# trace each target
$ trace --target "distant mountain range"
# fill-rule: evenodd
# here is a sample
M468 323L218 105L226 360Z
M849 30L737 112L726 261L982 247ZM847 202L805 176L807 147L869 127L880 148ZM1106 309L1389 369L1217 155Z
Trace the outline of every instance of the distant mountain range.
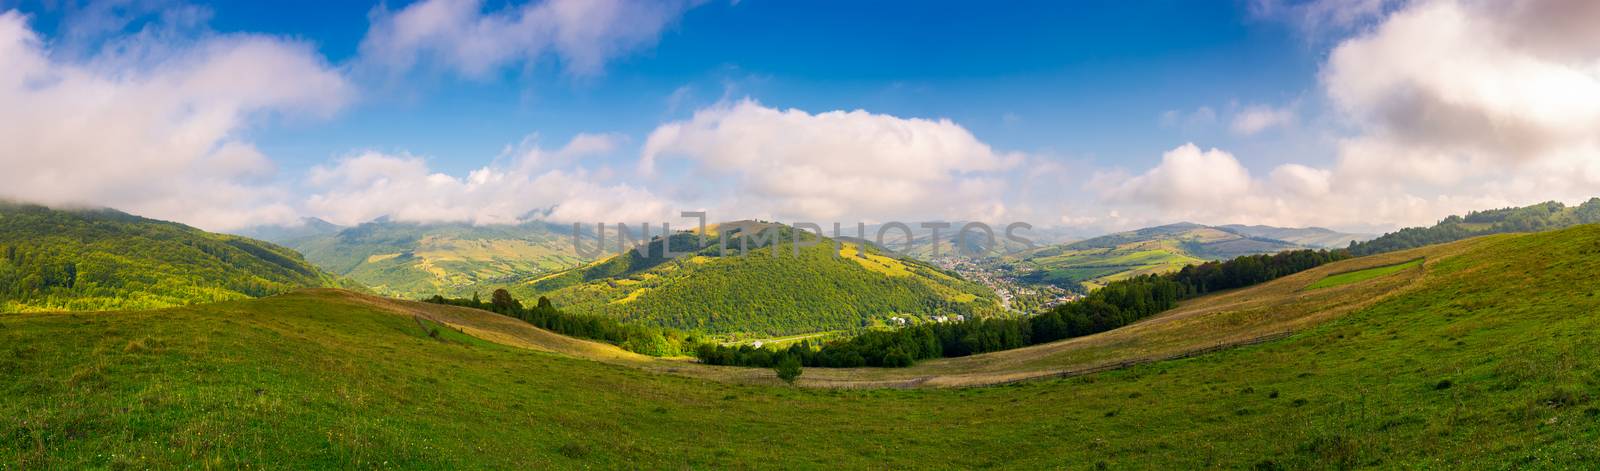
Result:
M451 296L469 295L483 284L573 268L591 260L577 254L571 245L571 227L537 221L516 225L475 225L463 223L438 223L426 224L399 222L382 219L352 227L343 227L315 219L308 219L303 224L289 227L262 227L241 231L300 250L309 261L326 270L361 283L377 293L395 297L417 298L440 294Z
M480 226L462 223L405 223L382 219L352 227L341 227L316 218L294 226L255 228L241 232L300 250L310 262L332 273L352 279L381 294L412 299L434 295L467 296L507 285L520 295L548 294L579 311L636 318L642 305L674 312L692 304L663 299L660 307L644 290L630 298L632 279L609 280L613 275L652 276L656 265L647 260L608 258L597 262L572 248L570 227L537 221L516 225ZM1186 223L1148 228L1062 244L1084 232L1071 230L1031 229L1023 234L1041 247L1031 248L1005 239L1004 227L994 227L995 241L975 232L959 237L959 221L939 234L938 257L956 255L958 246L1012 259L1030 276L1029 281L1085 290L1113 280L1146 273L1158 273L1209 260L1310 247L1341 247L1367 236L1314 228L1297 229L1238 225L1212 227ZM907 250L904 230L885 230L884 247L875 242L880 226L867 226L866 238L844 237L840 239L884 259L936 260L931 229L912 225L912 246ZM680 328L774 332L787 331L793 322L781 320L780 325L758 326L746 323L673 322L657 323ZM747 270L744 275L759 278L774 267L744 268L764 261L719 261L716 273ZM586 269L585 282L605 281L582 289L552 283ZM657 292L667 283L690 283L685 277L678 276L645 284ZM723 230L756 228L760 223L745 221L716 225ZM822 322L837 327L860 322L862 315L848 314L849 322ZM884 305L910 312L927 312L897 302ZM721 309L747 308L741 303L726 303ZM682 271L706 277L697 266ZM841 228L845 235L856 236L856 227ZM645 302L632 305L641 296Z
M1377 237L1370 234L1357 234L1343 233L1323 228L1314 227L1310 228L1285 228L1257 225L1235 225L1216 226L1217 228L1252 238L1261 238L1281 241L1305 247L1320 248L1346 248L1353 242L1365 241Z
M0 312L56 310L77 311L158 308L265 296L308 287L355 287L309 264L293 250L250 238L211 233L177 223L148 219L108 209L57 210L40 206L0 202Z
M1107 235L1068 244L1046 247L1011 257L1014 267L1030 281L1088 291L1109 282L1139 275L1175 271L1187 265L1213 260L1223 260L1245 255L1267 254L1296 249L1337 247L1367 236L1341 233L1321 228L1280 228L1265 226L1208 226L1190 223L1179 223Z

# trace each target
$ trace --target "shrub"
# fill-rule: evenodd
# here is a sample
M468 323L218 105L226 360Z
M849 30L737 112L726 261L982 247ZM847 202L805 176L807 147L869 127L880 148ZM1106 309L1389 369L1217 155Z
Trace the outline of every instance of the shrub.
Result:
M793 384L802 373L802 366L798 358L791 356L786 356L783 360L779 362L775 368L776 376L787 383Z

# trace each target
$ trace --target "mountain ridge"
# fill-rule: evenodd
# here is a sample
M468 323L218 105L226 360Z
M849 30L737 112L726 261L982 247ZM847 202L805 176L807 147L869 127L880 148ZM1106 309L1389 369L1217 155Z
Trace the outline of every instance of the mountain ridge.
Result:
M277 245L245 237L207 232L183 224L140 217L109 208L59 209L20 203L0 203L0 306L0 311L81 310L157 308L265 296L308 287L360 288L308 264L298 252Z
M805 231L796 256L795 229L774 222L736 221L708 226L706 245L700 245L700 234L688 231L651 239L644 254L632 249L571 270L535 276L504 286L523 300L546 296L566 310L584 314L598 314L667 327L718 334L782 335L863 328L888 322L895 317L929 320L941 315L986 315L1000 313L992 290L914 259L893 257L867 244L840 242ZM662 257L663 246L688 255L676 258ZM728 242L725 253L721 245L724 237Z

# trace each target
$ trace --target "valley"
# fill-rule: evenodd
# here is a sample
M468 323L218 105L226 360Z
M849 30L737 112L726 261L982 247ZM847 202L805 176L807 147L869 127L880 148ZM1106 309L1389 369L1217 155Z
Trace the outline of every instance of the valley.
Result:
M0 471L63 470L1349 470L1600 470L1600 54L1600 0L1302 0L1033 2L600 0L225 2L202 0L0 0Z
M583 267L504 284L505 289L523 300L545 296L565 310L707 334L730 340L776 337L840 330L858 330L887 326L895 316L925 321L940 315L987 316L1002 313L995 294L988 288L917 260L893 257L860 242L841 242L806 234L797 250L792 229L783 225L746 221L712 225L706 246L701 247L698 234L679 233L670 238L673 252L691 254L677 259L663 256L664 239L654 239L645 255L633 250ZM728 240L725 253L721 240L726 233Z
M197 460L220 465L268 460L289 466L563 466L576 464L750 466L775 460L847 466L937 460L959 466L1051 466L1078 463L1174 467L1426 466L1447 455L1451 466L1566 465L1597 457L1594 383L1591 339L1578 334L1598 327L1592 290L1566 281L1600 267L1600 229L1587 226L1552 233L1491 237L1374 259L1343 261L1253 288L1200 298L1170 313L1121 330L1037 348L920 364L908 369L806 370L800 384L825 388L781 388L768 370L708 367L628 354L609 346L555 336L483 311L397 301L340 291L320 291L159 311L106 314L0 314L0 369L20 376L3 391L15 400L0 404L0 458L40 466L159 466ZM926 388L1005 381L1042 372L1208 345L1229 337L1290 331L1288 339L1087 376L977 389ZM1301 289L1336 273L1419 257L1428 260L1423 267L1322 290ZM1496 282L1508 265L1518 284ZM959 430L959 438L913 430ZM1543 256L1552 251L1579 255L1559 261ZM768 439L791 445L782 450L760 445ZM879 389L898 380L914 390ZM682 430L694 430L698 440L681 440Z
M1303 248L1343 248L1339 243L1366 237L1339 233L1320 228L1294 229L1259 226L1206 226L1189 223L1179 223L1102 236L1068 244L1045 247L1005 257L999 267L1009 276L1029 284L1053 286L1080 293L1091 291L1110 282L1143 275L1173 272L1185 266L1246 255L1267 254ZM1300 241L1304 245L1268 237L1281 237Z

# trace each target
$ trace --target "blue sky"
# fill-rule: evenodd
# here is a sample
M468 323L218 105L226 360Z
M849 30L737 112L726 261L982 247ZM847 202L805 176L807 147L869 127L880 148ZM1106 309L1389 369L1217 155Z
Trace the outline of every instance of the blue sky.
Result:
M1201 140L1212 146L1235 143L1227 132L1191 132L1161 124L1161 114L1172 109L1222 108L1233 102L1282 102L1313 88L1319 53L1286 24L1251 17L1244 2L1018 2L1003 10L968 2L789 2L759 1L713 2L689 11L653 47L616 60L599 76L572 77L550 63L529 72L511 67L489 80L429 77L394 95L379 93L330 122L259 130L261 146L286 162L308 166L356 148L400 149L437 158L439 171L467 172L530 133L561 141L581 132L617 132L640 138L663 120L682 117L729 94L752 97L768 105L818 111L857 108L904 117L951 118L996 146L1007 149L1054 152L1134 165L1149 164L1179 141ZM334 64L354 61L372 6L357 2L291 2L274 6L253 2L210 4L217 31L262 32L308 39ZM668 99L681 88L688 94L676 107Z
M240 54L267 54L285 61L280 69L217 72L282 76L200 97L173 91L172 120L211 106L220 118L177 164L154 157L145 166L176 165L194 174L196 191L131 201L123 195L153 192L108 176L101 192L16 191L9 197L55 203L126 204L133 210L218 229L312 215L350 223L382 215L419 220L456 219L493 224L540 214L606 220L711 208L727 216L855 221L892 218L1025 220L1039 224L1114 228L1182 220L1332 226L1364 231L1424 222L1461 209L1583 196L1587 180L1564 182L1546 195L1531 189L1556 172L1585 174L1590 148L1574 137L1551 163L1513 182L1478 155L1504 148L1440 149L1399 135L1436 124L1401 122L1380 104L1438 84L1383 50L1388 34L1492 14L1480 1L1278 0L1101 2L785 1L632 2L628 1L225 2L197 4L165 0L76 2L0 1L23 28L17 41L46 62L43 76L81 69L102 86L154 83L224 60L222 51L254 38L262 48L240 47ZM1364 211L1313 217L1343 196L1340 192L1385 192ZM1500 100L1474 101L1440 92L1444 104L1489 117L1517 114ZM47 186L52 169L36 161L17 165ZM126 144L154 148L185 143L176 134ZM872 177L831 173L850 161L862 161ZM1490 91L1513 97L1522 89L1489 76ZM895 194L836 195L854 187L895 188ZM890 169L931 164L927 175L895 177ZM1395 178L1374 163L1415 160ZM809 152L843 153L841 164L811 162ZM210 208L193 195L220 193L235 198ZM52 142L35 142L17 151L60 149ZM1536 15L1546 1L1513 2ZM805 175L794 179L762 177L761 171ZM228 144L248 150L238 155L218 151ZM957 143L937 150L911 144Z

